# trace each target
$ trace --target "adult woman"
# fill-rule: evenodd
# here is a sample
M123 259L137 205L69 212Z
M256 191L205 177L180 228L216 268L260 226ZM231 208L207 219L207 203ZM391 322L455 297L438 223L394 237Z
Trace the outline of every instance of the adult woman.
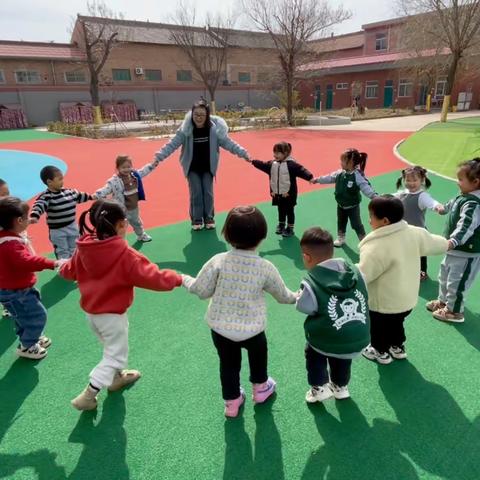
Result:
M194 104L191 111L186 114L183 122L173 139L155 154L155 159L161 162L181 146L180 162L189 185L190 201L190 214L193 230L201 230L204 225L206 229L215 229L214 209L213 180L217 171L219 159L219 146L242 158L249 160L248 152L228 137L228 127L225 121L217 116L210 116L209 106L205 101L199 101Z

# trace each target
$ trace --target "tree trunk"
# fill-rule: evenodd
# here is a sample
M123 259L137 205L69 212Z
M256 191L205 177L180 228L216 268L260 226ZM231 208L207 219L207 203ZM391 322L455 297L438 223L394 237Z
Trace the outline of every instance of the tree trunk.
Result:
M286 92L287 96L286 109L287 122L289 126L293 126L293 82L289 75L288 77L287 75L286 86Z
M214 115L216 114L216 108L215 93L215 89L209 89L210 101L210 113Z
M102 119L100 107L99 92L99 84L97 75L91 75L90 88L90 92L93 109L94 121L95 124L102 124Z
M442 107L441 118L441 122L445 123L447 120L447 115L449 110L451 99L451 94L453 90L456 74L457 69L460 58L459 54L455 52L453 56L452 62L449 69L447 80L446 90Z

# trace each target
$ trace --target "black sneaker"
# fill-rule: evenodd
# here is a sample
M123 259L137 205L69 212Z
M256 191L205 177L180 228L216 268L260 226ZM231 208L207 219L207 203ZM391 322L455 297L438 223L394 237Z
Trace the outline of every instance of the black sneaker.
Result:
M284 237L290 237L294 235L294 229L292 227L288 226L283 230L282 235Z
M285 224L281 223L279 223L275 231L275 234L280 235L282 235L285 229Z

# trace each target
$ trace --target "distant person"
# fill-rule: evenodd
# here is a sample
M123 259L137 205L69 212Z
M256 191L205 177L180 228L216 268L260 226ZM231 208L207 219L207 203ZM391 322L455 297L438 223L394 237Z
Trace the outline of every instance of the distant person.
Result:
M270 262L259 256L256 250L267 234L267 224L263 214L254 206L241 206L233 208L228 214L222 232L226 240L232 247L231 251L213 256L202 268L195 279L187 275L183 275L183 286L190 292L202 299L210 299L207 310L206 319L220 360L220 377L225 408L224 412L226 417L236 417L245 399L245 393L240 384L240 375L243 347L248 351L253 402L262 404L274 393L276 386L275 380L268 376L267 367L268 348L265 333L267 317L265 293L272 295L279 303L294 304L297 296L286 287L276 267Z
M88 211L83 212L80 218L80 229L81 237L78 242L78 247L71 259L61 267L59 274L66 279L76 281L80 291L80 305L85 312L91 328L103 345L103 358L90 373L90 381L84 390L70 402L77 410L94 410L97 406L97 395L105 387L110 391L117 391L137 381L141 375L138 370L126 370L128 359L128 325L127 310L134 300L134 287L158 291L169 291L181 285L183 279L176 272L169 270L161 270L144 256L129 246L124 239L128 228L127 212L124 206L115 201L97 200ZM87 222L87 217L91 224L91 228Z
M159 162L154 162L146 164L139 170L133 169L133 160L127 155L118 155L115 164L117 173L108 180L105 186L95 192L95 198L103 198L111 195L114 200L125 206L127 213L127 218L135 233L139 242L148 242L152 241L151 236L146 233L140 216L139 207L139 202L146 200L146 195L142 179L153 171L157 167Z
M431 182L427 175L427 170L419 166L413 166L402 170L401 176L396 183L397 190L404 185L404 190L396 192L395 196L402 201L404 208L404 219L408 224L424 228L426 228L425 215L426 210L432 210L442 214L444 210L443 206L430 195L426 190L431 187ZM428 278L427 271L427 257L424 256L420 258L421 263L420 280L423 281Z
M352 228L356 233L359 240L362 240L366 234L361 218L360 210L361 192L370 199L377 195L365 175L365 171L368 155L355 149L351 148L342 153L340 159L341 169L327 175L314 178L310 183L329 184L335 183L335 197L337 204L337 238L334 242L334 247L342 247L346 241L346 229L349 219Z
M194 104L191 111L186 114L183 122L173 139L155 154L155 161L162 161L172 154L175 150L181 147L180 162L189 186L190 204L190 214L192 230L197 231L204 228L209 229L215 229L214 208L214 200L213 181L217 173L219 162L219 146L242 158L249 160L247 151L228 137L228 127L226 123L221 117L210 115L210 110L207 102L199 101Z
M466 293L472 285L480 270L480 157L461 163L457 171L458 184L461 194L446 204L445 209L449 214L445 230L445 235L452 247L448 252L441 264L439 276L439 291L438 298L427 303L426 308L433 313L433 317L439 320L456 323L464 322L464 302Z
M43 183L47 186L47 190L40 194L35 201L30 212L30 223L37 223L42 215L46 213L50 240L53 245L55 255L57 259L67 259L71 257L76 247L76 241L79 235L76 219L76 207L77 203L83 203L93 199L92 195L73 189L64 189L64 178L61 170L54 166L45 166L40 172L40 177Z
M301 284L302 289L296 305L297 310L308 315L304 327L307 342L305 352L307 375L310 388L306 394L306 401L310 403L321 402L333 396L339 400L351 397L347 386L350 380L352 360L370 343L370 326L368 306L368 296L365 283L357 268L341 258L333 258L333 239L329 232L318 227L312 227L305 231L300 242L304 265L310 271Z
M278 224L275 233L286 237L294 236L295 216L294 211L298 195L297 178L301 178L309 182L313 177L312 173L300 164L295 161L291 156L292 148L291 144L286 142L278 142L273 147L273 152L274 160L265 162L258 160L251 160L253 166L269 175L270 181L270 194L272 198L272 204L278 207Z

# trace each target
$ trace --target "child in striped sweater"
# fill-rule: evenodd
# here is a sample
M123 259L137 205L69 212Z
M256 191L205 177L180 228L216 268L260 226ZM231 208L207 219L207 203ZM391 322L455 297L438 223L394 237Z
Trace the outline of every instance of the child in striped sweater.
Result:
M254 206L239 206L229 212L222 232L227 242L233 247L232 251L215 255L203 267L197 277L183 276L183 286L202 299L211 298L206 315L206 320L212 331L212 338L220 359L220 373L223 397L225 401L225 416L236 417L241 406L244 402L245 394L240 385L241 349L245 348L248 352L250 368L250 380L253 385L253 402L262 404L274 393L276 382L267 373L266 305L264 292L270 293L279 303L292 304L296 302L296 295L286 287L278 271L272 263L262 258L256 253L256 249L267 234L267 225L263 214Z
M64 178L61 170L54 166L45 166L40 173L40 177L43 183L47 186L47 190L40 194L32 207L30 214L29 222L34 224L38 222L42 214L47 213L47 223L49 230L49 238L53 245L56 259L67 259L71 257L76 247L76 241L79 237L79 233L76 221L76 204L86 202L95 198L91 195L74 189L67 189L63 188Z

